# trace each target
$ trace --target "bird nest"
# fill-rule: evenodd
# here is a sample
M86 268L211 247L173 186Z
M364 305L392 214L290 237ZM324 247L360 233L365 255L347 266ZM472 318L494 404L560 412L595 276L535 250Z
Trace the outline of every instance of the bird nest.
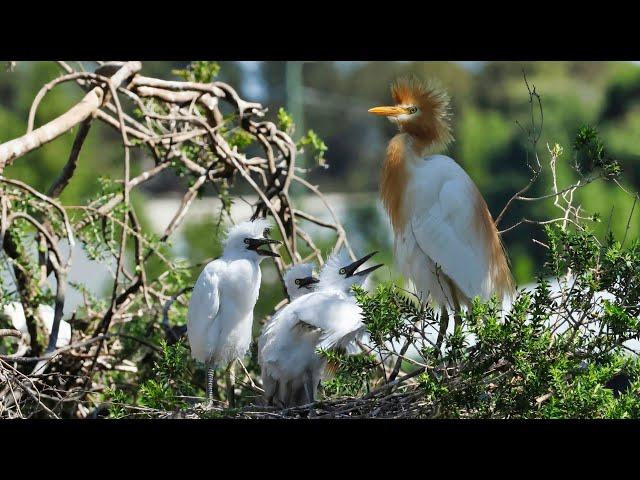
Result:
M182 397L190 406L182 409L166 410L126 405L118 405L126 410L123 418L198 419L231 418L236 419L295 419L310 418L319 419L364 418L420 418L433 417L437 409L435 403L426 397L426 393L415 380L416 376L423 372L423 367L389 382L360 397L346 396L333 397L303 405L285 408L261 405L260 397L254 397L255 401L238 408L229 408L225 402L214 400L208 407L201 397Z
M425 400L425 392L418 388L407 388L402 390L392 391L387 390L371 395L367 395L360 397L340 397L305 405L287 408L281 408L254 404L250 404L238 409L229 408L222 402L215 402L207 408L202 402L185 409L170 411L141 407L126 407L131 409L123 418L192 419L213 419L220 418L243 419L302 419L306 418L323 419L364 418L424 418L433 416L434 409L433 402Z

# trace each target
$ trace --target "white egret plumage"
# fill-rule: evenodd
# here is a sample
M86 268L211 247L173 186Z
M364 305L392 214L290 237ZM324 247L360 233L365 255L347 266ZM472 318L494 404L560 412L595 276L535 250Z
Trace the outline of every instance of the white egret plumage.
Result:
M27 325L26 318L22 304L17 301L12 301L3 306L2 311L2 316L6 317L11 321L13 328L20 331L23 335L22 340L23 344L30 345L31 339ZM48 305L40 304L37 308L35 314L36 320L41 323L48 337L51 333L54 319L54 308ZM66 321L61 319L56 344L56 348L60 348L69 345L71 340L71 325Z
M358 351L355 342L364 332L362 313L351 292L353 284L362 284L368 275L380 265L356 272L375 252L351 263L345 250L330 256L319 274L319 282L315 287L315 291L297 298L277 313L261 335L259 357L265 389L265 400L270 404L276 404L286 407L314 402L318 385L326 371L327 363L316 351L320 348L354 353Z
M448 107L449 99L445 92L433 85L426 85L414 80L400 80L391 87L396 106L370 108L370 113L387 117L399 126L400 133L389 142L381 176L381 196L394 230L394 251L397 268L415 285L418 294L426 301L430 297L442 310L440 342L448 324L447 305L455 311L458 325L460 307L469 307L474 297L479 296L486 301L492 294L502 298L511 294L514 286L507 259L501 240L485 201L470 177L452 158L439 154L453 138L450 131Z
M265 346L272 341L273 337L277 332L278 316L281 310L287 306L285 306L276 311L269 322L263 328L260 336L258 340L258 361L261 368L261 377L265 394L265 398L271 399L278 388L277 373L270 371L270 363L264 361L263 353L265 352ZM319 280L313 276L314 265L311 263L302 263L294 265L288 269L283 278L287 293L290 302L315 290Z
M213 394L213 375L215 368L228 366L227 374L228 402L233 405L233 391L232 368L235 360L243 357L249 348L252 337L253 309L258 298L261 278L260 262L268 256L275 257L280 256L264 246L281 242L268 238L269 222L263 218L239 224L231 228L227 235L222 256L206 265L196 282L190 300L187 318L187 334L193 357L207 365L207 398L211 402Z
M292 301L297 298L314 290L319 280L313 276L314 265L311 263L300 263L292 266L288 269L283 278L283 279L289 300Z

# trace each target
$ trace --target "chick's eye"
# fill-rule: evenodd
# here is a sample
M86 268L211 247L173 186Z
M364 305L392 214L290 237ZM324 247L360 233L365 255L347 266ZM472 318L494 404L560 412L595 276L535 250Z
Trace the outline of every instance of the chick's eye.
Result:
M263 234L264 237L268 237L270 235L271 231L271 229L267 227L267 228L264 229Z
M296 285L300 285L301 283L300 279L296 279L295 282Z
M245 244L249 244L250 242L251 241L247 238L245 238L244 241Z
M342 267L339 271L339 274L345 274L346 272L347 271L343 268Z
M411 115L412 114L416 113L418 109L414 106L410 106L409 108L408 106L408 111Z

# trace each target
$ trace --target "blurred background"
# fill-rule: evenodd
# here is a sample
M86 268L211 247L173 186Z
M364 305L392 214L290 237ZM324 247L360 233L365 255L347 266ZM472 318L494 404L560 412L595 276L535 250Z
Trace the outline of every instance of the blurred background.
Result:
M622 185L633 192L640 188L640 64L633 62L255 62L219 62L221 69L217 79L231 84L245 100L258 101L269 107L268 119L275 121L278 110L282 105L296 120L295 140L311 128L327 145L326 168L303 155L298 164L308 169L307 178L329 197L353 244L357 256L376 248L389 268L378 270L376 281L398 278L392 266L390 229L378 198L378 181L387 141L395 134L395 128L389 121L367 114L367 108L391 103L389 84L399 75L414 74L421 78L437 78L452 97L454 142L445 153L458 161L477 184L495 218L512 194L526 184L530 176L531 146L519 125L528 126L531 120L529 97L523 78L523 70L542 98L544 121L538 152L545 169L537 185L528 194L535 196L551 193L547 145L560 144L565 150L558 163L561 184L566 185L578 178L571 165L575 162L572 142L579 127L587 123L596 127L609 152L623 166ZM17 62L14 72L0 71L0 143L25 133L29 108L40 87L61 74L54 62ZM100 176L121 178L122 151L120 134L106 126L95 122L82 151L76 175L60 199L67 205L80 204L95 193ZM196 201L173 243L174 254L194 263L216 256L220 250L215 230L219 208L212 190L209 195ZM187 187L187 181L168 171L136 191L134 200L144 224L160 233L171 219ZM601 233L609 226L619 238L623 236L634 200L612 183L596 182L577 193L578 201L589 214L599 212L603 220L593 227ZM38 189L46 190L67 160L75 132L71 132L19 160L5 171L5 175L26 181ZM517 282L522 285L534 280L544 258L544 250L531 240L544 238L540 227L524 224L503 236ZM35 124L41 125L65 111L84 94L74 83L62 85L47 95L39 109ZM522 218L549 219L558 213L552 201L515 204L499 226L504 229ZM71 277L99 293L109 265L92 265L78 252ZM284 297L272 265L266 265L265 282L255 315L265 315ZM143 62L142 74L167 79L178 79L171 70L186 67L186 62ZM295 192L304 209L325 216L324 208L302 192ZM236 221L243 221L252 213L249 205L236 200L233 211ZM133 173L153 163L141 150L133 155ZM631 239L636 237L640 224L639 215L634 215L629 226ZM317 240L328 252L333 240L330 236ZM78 294L69 298L68 312L82 299ZM82 68L92 72L97 65L83 61ZM236 182L238 193L244 193L241 180Z

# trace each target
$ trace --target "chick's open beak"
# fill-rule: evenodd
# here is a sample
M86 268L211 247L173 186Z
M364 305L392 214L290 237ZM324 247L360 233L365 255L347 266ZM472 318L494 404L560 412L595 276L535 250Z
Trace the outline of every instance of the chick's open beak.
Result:
M383 266L385 264L379 264L374 266L358 272L354 275L360 276L364 276L368 275L379 268Z
M369 268L357 273L355 273L358 268L362 265L374 255L379 252L375 251L344 267L340 271L340 273L345 275L345 279L346 278L356 275L360 276L362 275L366 275L370 273L383 265L384 264L380 264Z
M368 112L376 115L383 116L398 116L403 114L407 114L409 112L405 108L397 106L382 106L378 107L375 107L368 110Z
M306 276L308 277L299 278L296 283L298 286L298 288L304 288L302 287L309 289L313 284L318 283L319 283L319 279L316 278L312 276Z
M267 249L259 249L260 246L271 244L282 244L282 242L278 240L266 238L262 238L256 239L248 238L250 239L245 239L245 243L247 243L247 249L256 251L259 255L266 256L279 257L280 255Z

